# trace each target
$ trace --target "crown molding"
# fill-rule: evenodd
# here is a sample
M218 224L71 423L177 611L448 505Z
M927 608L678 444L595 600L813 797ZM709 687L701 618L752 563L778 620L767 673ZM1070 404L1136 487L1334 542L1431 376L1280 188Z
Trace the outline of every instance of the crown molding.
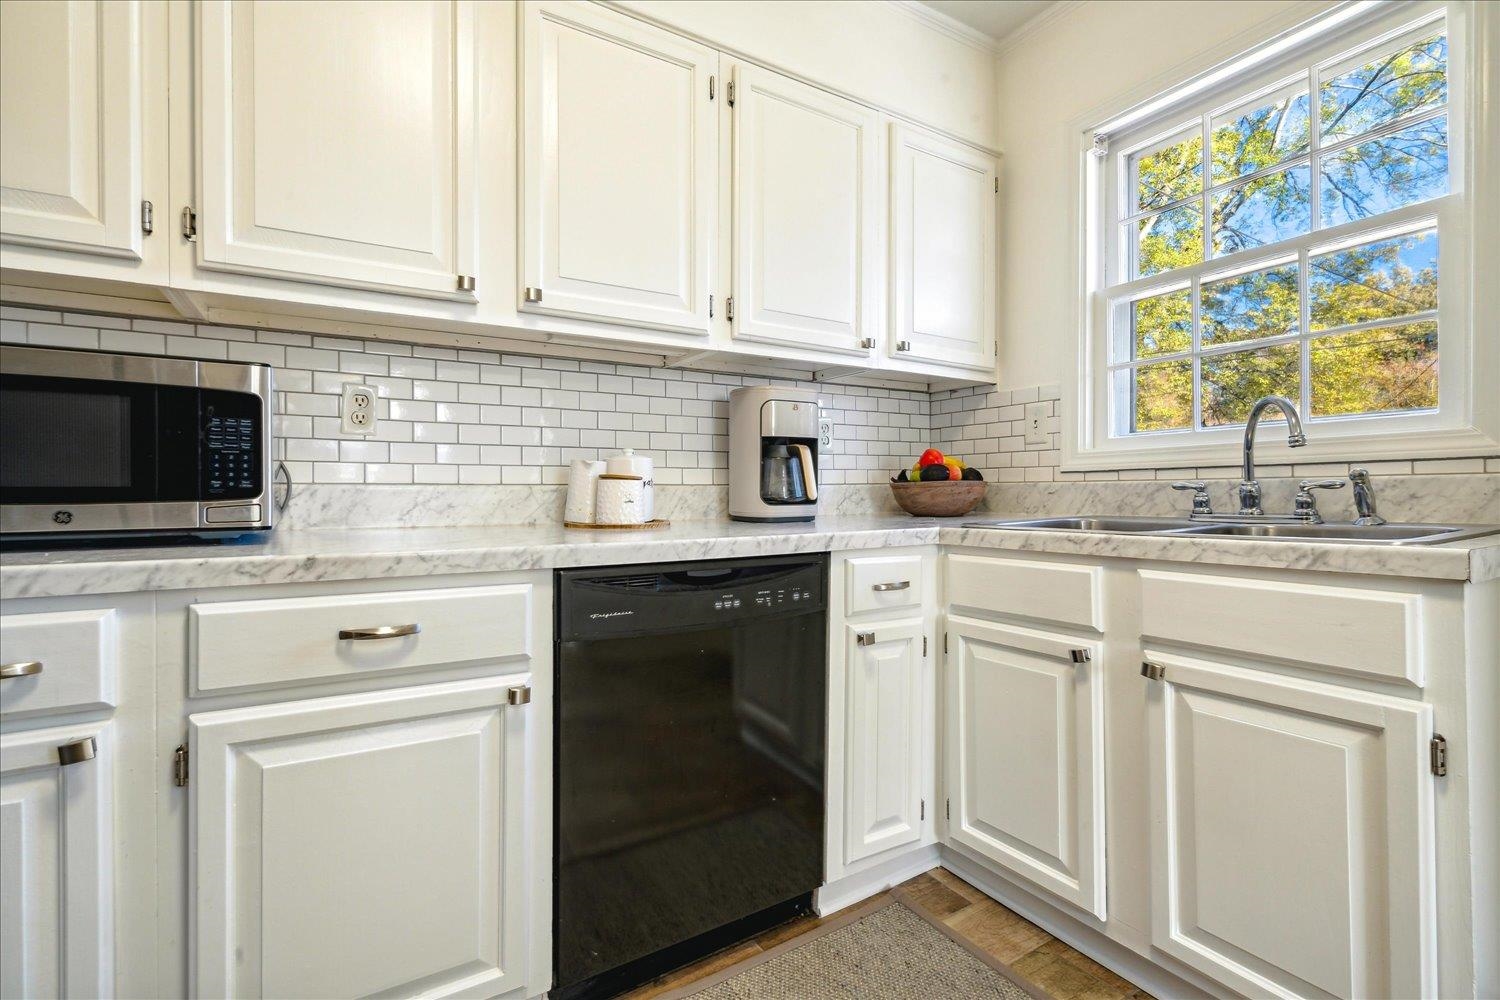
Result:
M930 29L969 46L993 55L1000 51L1000 43L984 33L916 0L883 0L887 5Z
M993 48L997 56L1015 48L1024 41L1073 11L1084 6L1088 0L1057 0L1048 7L1037 13L1001 39Z

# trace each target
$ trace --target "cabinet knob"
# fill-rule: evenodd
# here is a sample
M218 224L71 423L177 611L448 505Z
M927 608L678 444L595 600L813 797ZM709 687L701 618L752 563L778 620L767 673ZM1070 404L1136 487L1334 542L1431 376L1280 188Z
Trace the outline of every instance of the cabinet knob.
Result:
M8 679L39 675L43 669L43 663L39 661L19 661L0 665L0 679Z
M352 640L357 641L382 639L408 636L420 633L420 625L415 623L400 625L356 628L340 630L337 637L341 640Z
M57 748L60 766L68 766L94 759L97 752L97 744L94 736L63 745Z
M525 705L531 703L531 687L528 685L510 687L507 691L507 704L515 706L518 705Z

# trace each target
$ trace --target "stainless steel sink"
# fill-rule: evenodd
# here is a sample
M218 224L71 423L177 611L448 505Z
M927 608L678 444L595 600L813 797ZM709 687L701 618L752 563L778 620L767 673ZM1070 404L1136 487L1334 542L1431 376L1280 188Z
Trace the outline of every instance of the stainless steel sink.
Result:
M1033 519L969 522L963 527L997 528L1027 530L1059 530L1119 533L1156 532L1186 528L1193 524L1186 518L1161 518L1126 516L1071 516Z
M1459 525L1392 523L1375 526L1361 526L1348 523L1307 524L1303 523L1217 523L1178 518L1082 515L1078 516L967 522L964 527L994 529L1148 534L1161 536L1247 538L1261 540L1306 541L1391 545L1431 545L1500 533L1500 525Z
M1374 526L1362 526L1346 523L1302 524L1202 524L1178 533L1199 536L1232 537L1295 541L1303 540L1395 545L1429 545L1483 536L1500 532L1500 526L1391 523Z

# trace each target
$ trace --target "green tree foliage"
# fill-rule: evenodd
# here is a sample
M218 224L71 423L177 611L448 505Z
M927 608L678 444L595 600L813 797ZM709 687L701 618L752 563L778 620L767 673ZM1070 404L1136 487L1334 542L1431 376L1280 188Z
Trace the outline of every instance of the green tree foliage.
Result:
M1136 211L1157 212L1136 223L1135 274L1144 277L1204 261L1205 241L1215 257L1310 231L1312 168L1304 162L1278 170L1271 169L1307 153L1314 117L1325 145L1357 137L1418 112L1440 107L1446 99L1447 38L1438 34L1330 78L1320 86L1315 117L1305 90L1288 92L1213 122L1206 156L1198 129L1135 159ZM1437 324L1423 321L1334 334L1309 341L1312 407L1315 415L1355 414L1434 407L1437 400ZM1360 246L1311 259L1308 280L1313 333L1434 310L1437 302L1435 231ZM1438 117L1344 149L1326 159L1321 175L1324 225L1362 218L1445 193L1447 170L1446 119ZM1203 285L1199 306L1205 347L1300 332L1299 274L1295 263ZM1301 344L1294 343L1203 357L1202 421L1205 426L1241 422L1255 399L1273 393L1297 398L1301 389ZM1134 369L1134 430L1188 429L1193 423L1193 364L1177 357ZM1192 347L1192 302L1186 289L1133 302L1130 346L1136 359L1189 353ZM1205 160L1214 186L1206 228L1202 214Z

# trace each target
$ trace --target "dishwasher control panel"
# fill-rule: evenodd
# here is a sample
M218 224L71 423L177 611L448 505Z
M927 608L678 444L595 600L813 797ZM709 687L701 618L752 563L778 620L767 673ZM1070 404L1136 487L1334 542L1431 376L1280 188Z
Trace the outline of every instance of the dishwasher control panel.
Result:
M808 557L748 559L714 563L667 564L645 567L558 571L558 635L562 641L676 630L782 615L815 612L825 610L826 556Z

